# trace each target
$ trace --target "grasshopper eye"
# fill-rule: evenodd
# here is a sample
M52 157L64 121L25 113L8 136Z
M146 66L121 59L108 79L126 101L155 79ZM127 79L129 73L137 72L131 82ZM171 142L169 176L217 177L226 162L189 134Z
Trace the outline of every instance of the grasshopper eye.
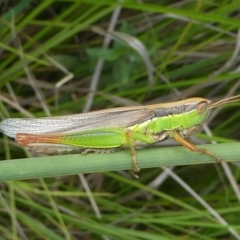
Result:
M197 110L199 114L203 114L207 109L208 108L208 104L207 101L203 101L199 102L197 106Z

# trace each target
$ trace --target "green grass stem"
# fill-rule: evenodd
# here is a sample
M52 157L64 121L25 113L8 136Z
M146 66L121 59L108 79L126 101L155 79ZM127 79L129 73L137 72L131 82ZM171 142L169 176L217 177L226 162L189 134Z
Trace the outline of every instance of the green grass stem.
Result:
M83 173L88 173L125 170L132 169L133 165L130 153L127 149L111 153L104 153L98 154L90 153L84 156L79 154L55 156L37 157L30 158L0 161L0 181L18 180L34 178L50 177ZM174 147L159 147L137 150L138 163L140 168L146 168L161 167L179 165L204 164L209 163L217 163L213 158L201 153L192 152L181 146L176 146ZM220 144L216 144L200 145L199 147L207 149L222 157L224 161L228 162L239 161L240 159L240 147L239 143L224 143Z

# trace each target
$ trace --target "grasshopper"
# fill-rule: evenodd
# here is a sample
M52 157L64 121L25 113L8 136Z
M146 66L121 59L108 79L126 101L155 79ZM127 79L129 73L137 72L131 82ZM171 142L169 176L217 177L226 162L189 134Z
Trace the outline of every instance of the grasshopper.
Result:
M130 148L135 172L139 171L135 149L134 147L151 144L163 141L169 138L174 138L179 143L194 152L200 152L208 155L220 162L222 159L214 153L202 148L198 148L191 142L189 142L186 138L198 131L208 118L212 109L230 103L240 101L240 95L227 98L214 103L207 99L198 97L169 103L163 103L143 106L123 107L65 116L30 119L12 118L3 120L0 124L0 131L10 137L15 138L16 142L23 147L27 147L31 151L40 154L49 155L68 154L80 152L84 154L91 151L96 152L108 152L112 151L116 148L123 146Z

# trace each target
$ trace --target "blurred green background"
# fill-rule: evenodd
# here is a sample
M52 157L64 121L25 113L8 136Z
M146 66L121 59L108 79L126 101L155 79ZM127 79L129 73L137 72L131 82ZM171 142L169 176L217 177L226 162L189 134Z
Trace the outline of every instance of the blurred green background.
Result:
M217 0L201 1L139 1L131 0L115 1L111 0L101 1L92 0L84 1L39 1L35 0L13 1L1 0L0 8L0 120L10 117L40 117L72 114L113 107L172 102L191 97L203 97L215 101L230 96L240 94L239 86L240 10L240 1ZM240 239L239 212L240 214L239 167L238 163L208 164L180 166L168 168L152 168L142 169L139 180L133 179L129 171L105 172L104 169L120 171L121 167L102 168L100 163L107 159L131 164L129 150L108 154L89 154L85 157L81 157L80 161L97 161L93 171L102 171L99 173L77 174L73 171L68 172L69 176L54 177L54 166L64 169L67 163L71 164L71 156L50 157L46 160L36 159L16 144L13 140L0 134L0 158L2 162L0 197L0 239L156 239ZM226 158L240 149L236 143L240 137L239 112L239 103L227 107L216 109L201 132L197 133L190 141L200 144L213 143L228 143L228 145L216 145ZM162 166L171 165L171 159L160 151L162 146L155 149L146 149L137 151L147 162L153 155L161 167L161 160L170 160ZM195 155L181 148L186 164L201 163L202 155ZM34 171L30 180L3 181L13 179L20 179L24 175L25 168ZM177 161L181 153L173 147L173 158ZM166 141L165 146L174 145L175 141ZM40 168L45 169L45 174L37 175ZM21 162L9 159L28 158ZM46 163L51 163L53 167L48 171ZM74 161L72 169L79 163ZM19 175L14 178L16 170Z

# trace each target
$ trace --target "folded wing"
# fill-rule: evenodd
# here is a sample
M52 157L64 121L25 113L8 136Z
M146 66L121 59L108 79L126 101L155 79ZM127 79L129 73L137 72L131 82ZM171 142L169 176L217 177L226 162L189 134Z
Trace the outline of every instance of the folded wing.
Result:
M150 109L148 109L143 106L138 106L136 107L129 107L115 108L113 109L96 111L88 113L79 114L57 117L50 117L31 119L11 118L3 120L0 124L0 131L10 137L15 138L17 133L39 134L62 133L67 133L78 132L87 130L117 127L123 128L135 125L148 120L155 116L154 112Z

